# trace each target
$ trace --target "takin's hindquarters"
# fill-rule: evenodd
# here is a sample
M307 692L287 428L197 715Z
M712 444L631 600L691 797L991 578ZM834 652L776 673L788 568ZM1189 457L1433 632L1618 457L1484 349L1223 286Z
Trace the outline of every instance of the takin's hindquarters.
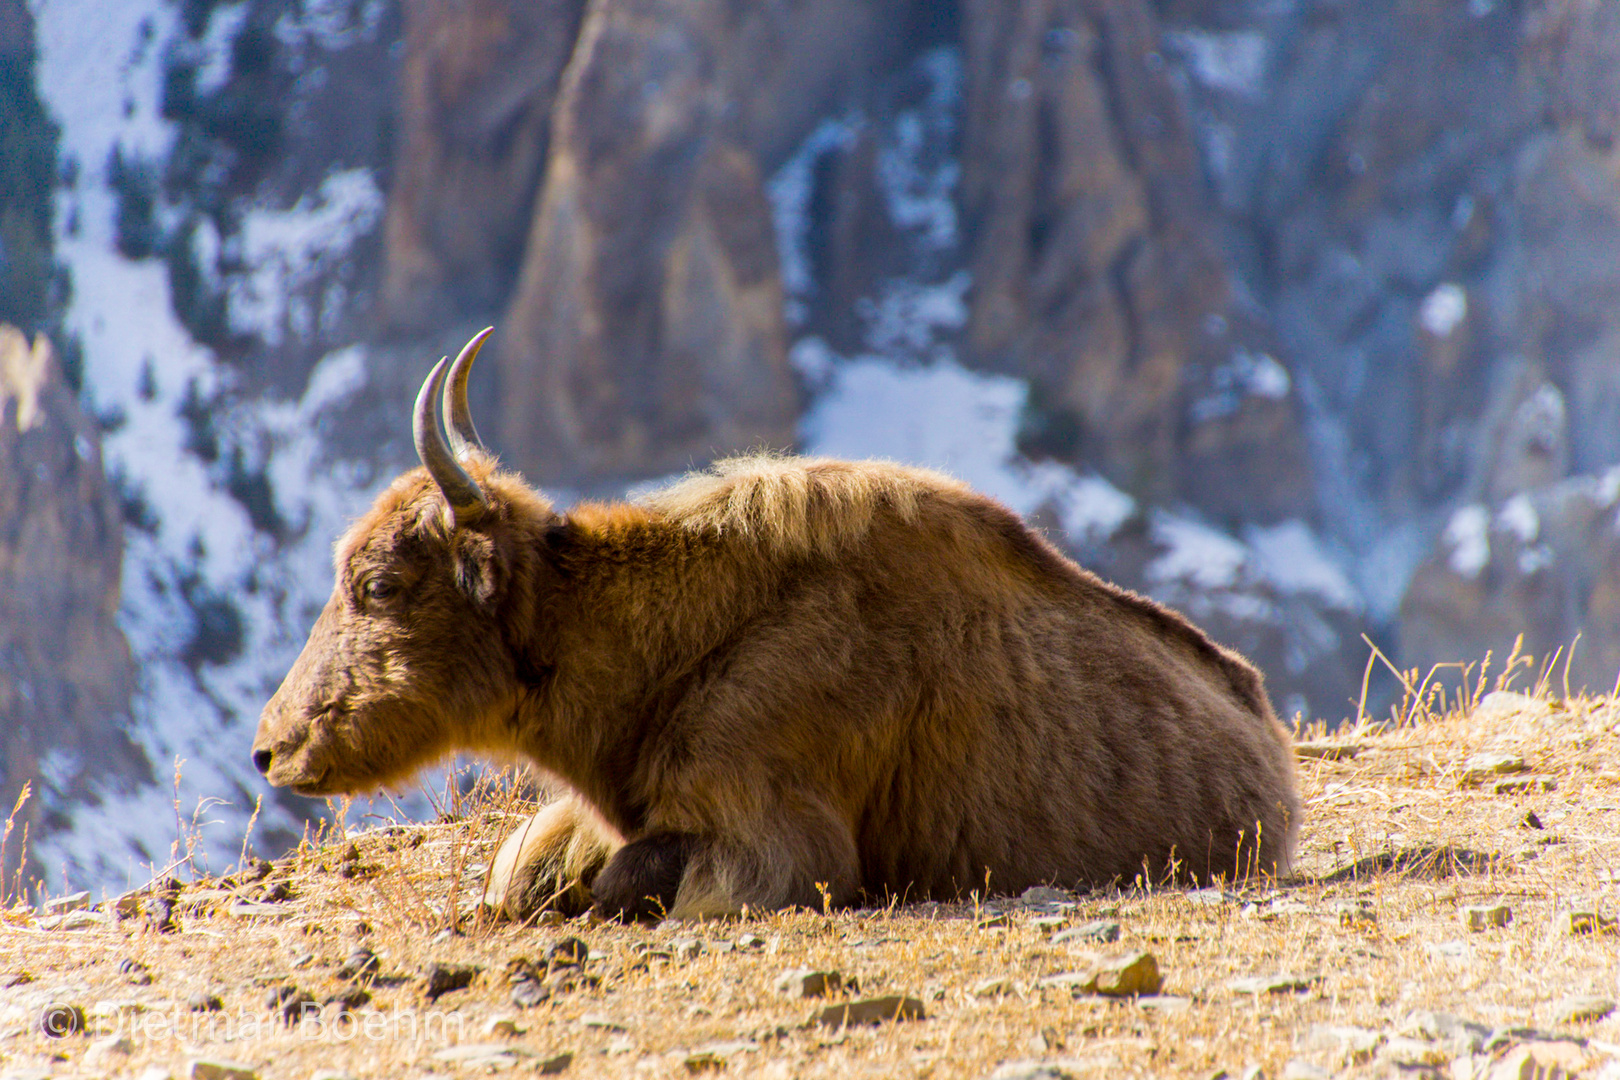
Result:
M892 466L759 458L734 462L633 507L579 507L553 541L561 585L548 602L551 683L518 721L520 749L576 790L543 809L501 848L486 897L519 917L545 904L634 915L694 916L882 898L924 899L1147 879L1198 881L1286 871L1301 819L1291 739L1271 712L1258 672L1170 610L1105 583L1063 557L1002 507L941 476ZM817 514L845 514L860 483L869 488L860 523L819 526Z

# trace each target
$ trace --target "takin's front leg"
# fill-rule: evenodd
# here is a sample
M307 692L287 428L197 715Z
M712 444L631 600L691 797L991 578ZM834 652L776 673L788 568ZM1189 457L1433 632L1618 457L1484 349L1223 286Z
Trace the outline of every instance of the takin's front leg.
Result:
M652 832L624 845L613 856L594 881L595 911L604 917L631 920L662 917L707 918L737 914L745 907L758 912L796 906L819 909L825 904L848 905L858 897L859 875L855 845L847 827L828 815L799 806L739 836L669 830Z
M624 842L601 817L572 793L542 808L504 841L495 858L485 888L484 903L519 921L542 910L555 909L571 916L583 913L592 903L592 883Z

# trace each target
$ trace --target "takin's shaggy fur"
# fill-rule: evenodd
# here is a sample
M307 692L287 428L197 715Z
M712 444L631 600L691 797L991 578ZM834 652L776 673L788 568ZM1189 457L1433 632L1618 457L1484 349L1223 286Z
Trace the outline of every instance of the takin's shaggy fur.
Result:
M461 459L488 506L475 521L460 525L426 470L405 473L337 545L337 587L303 654L263 714L254 757L272 781L312 795L377 787L459 748L520 758L561 780L571 789L508 839L492 868L487 899L519 917L545 905L634 915L700 915L895 896L915 899L1133 879L1139 873L1190 880L1286 870L1301 817L1290 738L1275 718L1256 670L1169 609L1105 583L1064 557L1005 508L944 475L895 465L754 455L724 462L632 504L582 504L566 516L480 452Z

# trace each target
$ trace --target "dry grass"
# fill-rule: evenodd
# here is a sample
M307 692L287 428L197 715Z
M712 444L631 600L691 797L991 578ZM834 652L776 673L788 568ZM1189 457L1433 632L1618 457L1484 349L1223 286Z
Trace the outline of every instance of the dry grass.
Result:
M1571 993L1616 997L1620 935L1570 935L1567 912L1584 908L1612 916L1620 863L1620 708L1613 698L1551 696L1552 679L1514 668L1537 694L1486 697L1477 671L1449 699L1405 674L1411 693L1395 721L1308 732L1300 770L1308 811L1296 879L1193 894L1146 883L1043 907L1008 901L772 915L728 922L647 927L590 925L516 927L489 923L475 908L481 871L502 836L529 808L499 783L466 802L456 820L311 841L261 881L207 880L185 885L174 906L179 931L158 934L139 916L83 929L43 929L25 908L0 921L0 974L27 972L32 981L0 991L0 1076L41 1068L59 1075L137 1075L154 1064L181 1074L196 1057L237 1059L267 1077L309 1078L324 1069L358 1077L533 1071L562 1051L574 1054L567 1076L682 1076L712 1068L746 1075L983 1077L1013 1059L1059 1060L1067 1073L1210 1076L1258 1065L1275 1078L1294 1060L1382 1075L1396 1069L1385 1059L1353 1064L1331 1040L1312 1050L1312 1027L1345 1024L1392 1036L1415 1010L1450 1011L1493 1028L1538 1027L1581 1037L1564 1049L1592 1073L1620 1051L1620 1020L1560 1024L1554 1004ZM1164 974L1163 997L1141 1001L1074 994L1041 978L1087 965L1090 955L1051 940L1055 925L1117 920L1124 936L1103 950L1152 952ZM922 999L927 1018L836 1031L808 1022L820 1003L780 996L776 978L794 967L834 969L859 980L861 995L901 993ZM353 1018L285 1027L263 1003L268 988L289 983L323 1001L347 986L336 970L358 943L381 956L381 976ZM595 979L525 1011L512 1006L505 970L517 956L542 962L547 947L568 934L583 937L593 951L583 973ZM77 1004L91 1014L89 1034L50 1040L30 1028L47 1002ZM473 985L427 1003L419 976L431 962L478 965ZM274 917L228 915L230 905L282 881L293 892ZM1470 933L1458 916L1462 906L1501 903L1512 908L1508 926ZM461 1043L504 1043L518 1054L466 1065L434 1056ZM1468 760L1485 753L1523 758L1527 772L1468 777ZM1229 987L1234 978L1292 974L1305 988L1253 994ZM93 1060L92 1041L114 1031L130 1034L133 1054ZM185 1004L196 991L219 995L222 1012L193 1015ZM126 957L149 968L151 984L135 986L117 966ZM486 1034L487 1022L505 1014L525 1030L515 1035ZM1457 1048L1428 1043L1428 1061L1448 1064ZM999 978L1002 994L979 996L974 989Z

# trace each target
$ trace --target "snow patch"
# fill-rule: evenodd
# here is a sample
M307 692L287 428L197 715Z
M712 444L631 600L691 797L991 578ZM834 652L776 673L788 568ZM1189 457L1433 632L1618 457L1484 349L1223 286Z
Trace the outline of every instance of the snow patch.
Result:
M1248 552L1244 545L1226 534L1188 518L1157 510L1152 513L1151 537L1165 552L1146 567L1145 576L1149 584L1161 586L1174 582L1186 583L1207 591L1234 589L1238 585L1240 572L1248 559Z
M1330 607L1349 612L1358 612L1362 605L1361 597L1338 564L1325 552L1314 532L1300 520L1291 520L1276 526L1250 528L1244 536L1253 553L1255 568L1260 577L1282 593L1315 595Z
M318 313L301 293L309 283L335 267L358 239L380 223L386 200L367 169L350 169L329 174L313 196L304 196L289 210L257 209L247 213L240 234L240 257L250 272L231 278L228 291L229 321L236 332L257 334L267 345L278 345L287 333L305 339L317 326L317 314L333 318L342 301L322 303Z
M1489 513L1482 504L1470 504L1460 508L1453 513L1442 535L1442 542L1451 549L1449 564L1453 571L1466 578L1475 579L1488 564L1491 556L1488 535Z
M1280 400L1287 397L1293 384L1285 367L1268 353L1238 349L1211 373L1212 393L1193 404L1190 411L1195 422L1214 420L1235 414L1241 407L1244 397L1256 397L1271 400Z
M1268 55L1268 44L1264 35L1253 31L1218 32L1199 30L1169 31L1165 36L1167 45L1186 59L1195 78L1207 88L1253 97L1258 96L1262 90Z
M1540 519L1528 495L1522 493L1512 497L1506 501L1498 512L1496 520L1497 527L1514 535L1524 544L1534 543L1540 532Z
M199 95L211 95L223 87L231 74L232 45L245 24L250 8L246 0L214 9L210 17L203 37L199 44L199 57L195 86Z
M809 206L814 193L815 172L824 156L853 146L864 123L863 117L857 112L844 118L824 120L765 184L766 194L771 206L784 291L798 306L798 317L789 319L792 325L802 324L802 298L813 294L813 274L808 250Z
M1466 317L1468 310L1467 292L1461 285L1454 283L1445 283L1436 288L1426 296L1420 307L1419 320L1424 329L1438 338L1447 338Z

